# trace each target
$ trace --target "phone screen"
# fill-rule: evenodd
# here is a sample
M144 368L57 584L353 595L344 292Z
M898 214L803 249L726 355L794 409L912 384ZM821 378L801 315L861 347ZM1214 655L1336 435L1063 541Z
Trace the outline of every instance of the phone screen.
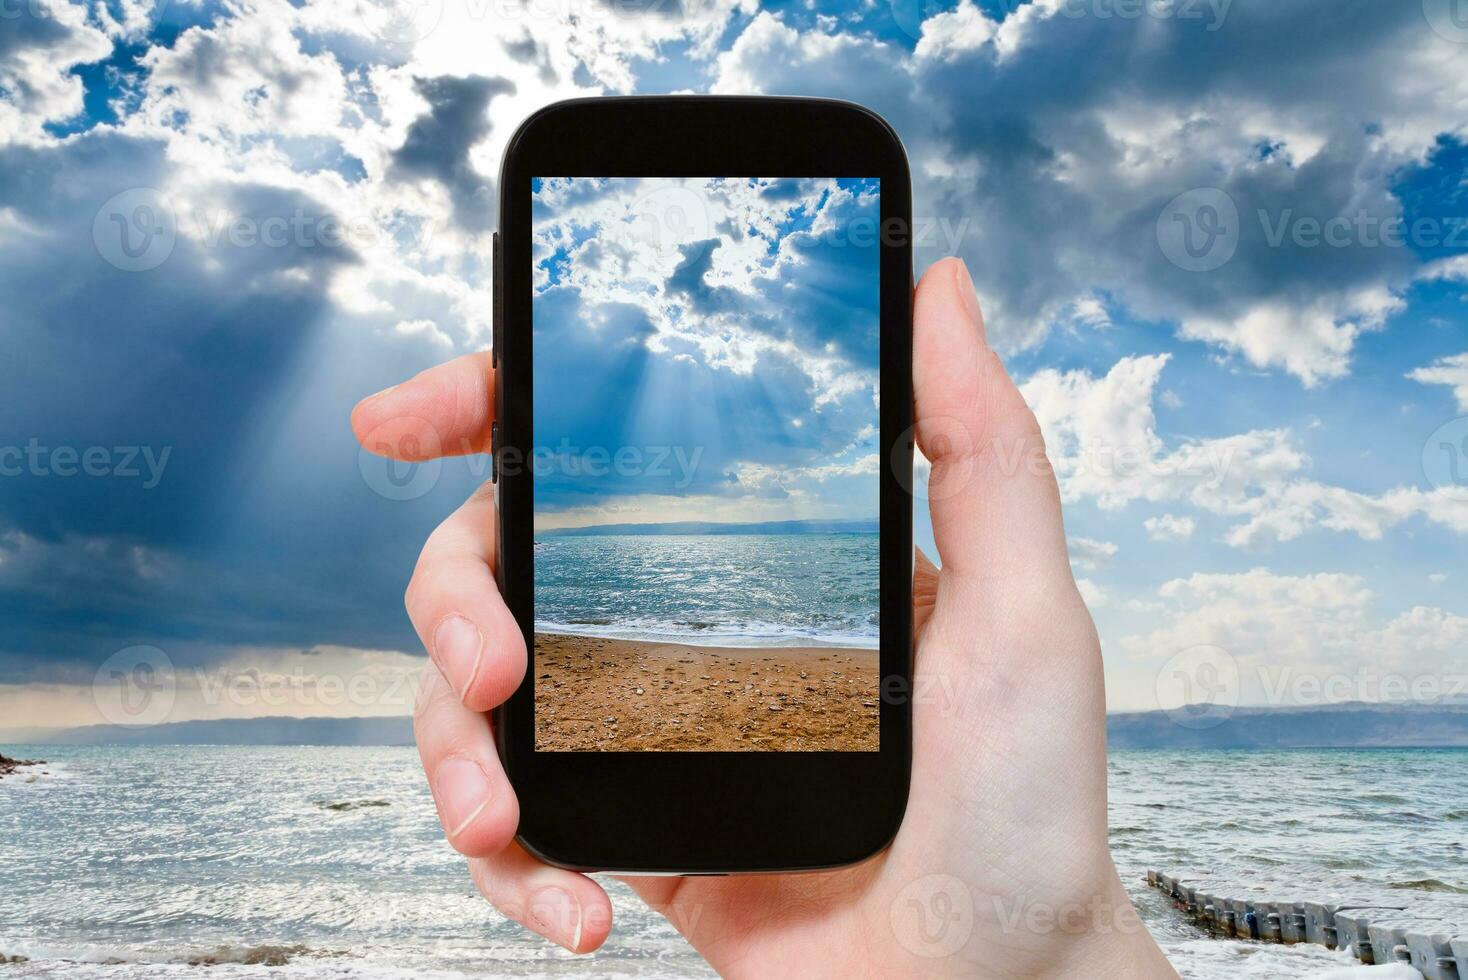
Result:
M532 180L533 447L528 460L534 479L534 706L536 751L877 751L879 747L879 180L849 178L636 178L540 177Z

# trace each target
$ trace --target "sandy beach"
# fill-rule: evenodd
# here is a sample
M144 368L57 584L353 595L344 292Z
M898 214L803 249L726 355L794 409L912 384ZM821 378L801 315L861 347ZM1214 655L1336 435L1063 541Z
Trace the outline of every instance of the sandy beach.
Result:
M876 650L833 648L743 648L695 646L537 632L535 642L536 748L547 751L733 751L742 750L875 751L879 748L878 727L879 662Z

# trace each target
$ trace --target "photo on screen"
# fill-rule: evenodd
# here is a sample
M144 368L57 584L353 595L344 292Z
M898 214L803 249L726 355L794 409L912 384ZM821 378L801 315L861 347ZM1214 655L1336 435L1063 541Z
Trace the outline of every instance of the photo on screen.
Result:
M534 643L535 746L538 751L877 751L879 747L879 181L847 178L542 178L532 180L533 335Z

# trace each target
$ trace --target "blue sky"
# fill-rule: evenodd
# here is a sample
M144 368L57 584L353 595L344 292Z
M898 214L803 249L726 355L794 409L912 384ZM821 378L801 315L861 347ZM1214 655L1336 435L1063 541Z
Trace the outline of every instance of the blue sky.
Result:
M514 5L444 0L408 7L333 0L116 0L92 5L36 0L0 20L0 378L0 713L21 723L97 721L91 683L111 655L144 644L162 651L179 672L179 715L326 711L311 684L324 673L410 677L422 660L398 601L423 537L488 474L479 458L397 471L355 450L345 419L357 397L489 341L489 259L499 153L519 119L555 98L678 91L832 95L867 103L894 123L912 158L919 270L948 252L968 260L987 313L990 336L1033 403L1059 466L1075 566L1101 631L1112 708L1153 707L1172 660L1201 645L1226 651L1248 701L1301 676L1358 678L1345 691L1371 697L1380 673L1449 683L1468 674L1468 505L1447 464L1468 438L1468 42L1437 0L1245 0L1119 7L1104 0L885 3ZM679 329L673 307L717 324L736 294L757 302L746 322L789 309L762 274L740 280L729 228L661 254L644 303L597 293L605 328L623 338L616 360L567 346L591 371L635 373L644 402L626 406L617 437L681 439L655 412L700 360L726 404L760 405L751 422L782 455L769 465L859 458L860 385L817 407L816 365ZM764 337L841 364L824 378L838 386L870 369L860 316L769 316ZM308 694L284 708L206 698L198 674L302 678ZM861 305L839 295L852 254L804 253L798 303ZM550 251L541 299L574 319L585 289L565 281ZM701 485L697 493L755 507L778 498ZM329 708L339 713L407 710L386 699ZM720 444L705 477L743 455ZM857 508L829 479L831 506ZM586 248L585 228L557 247Z
M728 522L809 519L875 519L878 510L879 284L877 243L880 186L876 180L736 177L724 179L622 179L546 178L533 187L535 406L537 527L692 520Z

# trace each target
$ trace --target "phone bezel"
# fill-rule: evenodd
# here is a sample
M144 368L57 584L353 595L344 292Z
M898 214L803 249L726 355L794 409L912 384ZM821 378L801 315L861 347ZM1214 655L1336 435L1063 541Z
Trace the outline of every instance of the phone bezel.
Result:
M526 639L530 659L524 683L495 714L497 743L520 807L519 843L543 860L567 868L647 873L711 873L810 870L850 865L880 851L894 837L906 806L911 756L912 391L911 386L912 235L910 177L905 152L896 134L879 116L857 105L833 100L762 97L670 96L572 100L543 108L522 123L507 145L500 176L494 336L498 436L495 447L500 529L499 586ZM880 750L875 752L546 752L534 750L533 476L527 467L501 465L509 458L524 460L532 444L532 339L531 178L556 176L635 177L715 176L880 178L880 435Z

